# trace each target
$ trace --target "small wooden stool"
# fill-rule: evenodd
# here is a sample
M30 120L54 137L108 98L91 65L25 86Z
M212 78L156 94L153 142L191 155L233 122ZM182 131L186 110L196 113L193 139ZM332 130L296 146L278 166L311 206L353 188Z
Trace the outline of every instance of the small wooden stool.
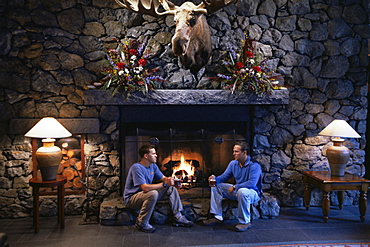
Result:
M33 177L29 182L33 189L33 224L35 229L35 233L38 233L40 228L39 223L40 223L39 214L39 188L44 187L53 187L57 186L58 188L57 196L58 214L58 222L60 223L60 227L62 230L65 226L64 207L64 198L65 194L64 185L66 183L67 179L66 177L61 175L57 175L56 180L47 181L43 181L41 177Z

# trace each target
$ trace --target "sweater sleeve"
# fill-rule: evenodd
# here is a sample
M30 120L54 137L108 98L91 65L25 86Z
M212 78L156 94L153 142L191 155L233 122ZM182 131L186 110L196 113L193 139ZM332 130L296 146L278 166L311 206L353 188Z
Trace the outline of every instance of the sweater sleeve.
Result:
M216 178L216 184L223 183L227 181L231 178L233 177L232 169L233 163L233 161L231 161L224 172L224 173L217 177Z

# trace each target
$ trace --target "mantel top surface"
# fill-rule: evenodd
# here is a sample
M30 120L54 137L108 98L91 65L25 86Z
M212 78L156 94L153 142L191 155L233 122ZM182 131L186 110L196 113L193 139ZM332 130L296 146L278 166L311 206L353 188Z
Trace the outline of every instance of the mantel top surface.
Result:
M111 96L108 92L101 90L90 90L84 91L84 95L85 105L221 105L225 104L232 105L274 105L289 104L289 90L274 90L271 94L260 97L253 93L233 94L225 90L193 90L189 89L175 90L169 89L167 90L157 90L149 92L147 95L134 95L126 99L125 99L123 95L117 94L115 96Z

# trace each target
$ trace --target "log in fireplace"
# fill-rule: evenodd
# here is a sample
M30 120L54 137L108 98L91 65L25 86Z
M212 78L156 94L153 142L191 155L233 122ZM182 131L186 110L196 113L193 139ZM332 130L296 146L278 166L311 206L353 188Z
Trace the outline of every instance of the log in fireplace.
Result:
M122 172L121 177L123 189L126 176L131 165L138 161L138 148L145 144L152 144L156 146L158 156L157 163L159 167L166 176L172 176L183 179L182 189L189 189L194 187L203 188L208 186L207 177L212 174L218 175L222 173L232 158L232 147L237 140L246 140L251 143L251 106L243 105L225 105L197 106L184 105L170 106L157 106L121 106L121 128L120 133L122 142Z

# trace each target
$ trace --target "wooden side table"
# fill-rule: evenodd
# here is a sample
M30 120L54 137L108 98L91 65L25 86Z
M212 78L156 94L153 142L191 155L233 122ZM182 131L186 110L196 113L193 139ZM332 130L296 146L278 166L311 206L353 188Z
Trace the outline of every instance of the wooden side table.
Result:
M39 217L39 188L44 187L53 187L57 186L57 190L58 190L57 194L58 216L58 222L60 223L60 227L62 230L65 226L64 207L64 198L65 194L64 185L66 183L67 179L66 177L61 175L57 175L56 180L48 181L43 181L41 177L33 177L29 182L30 184L33 188L33 224L35 229L35 233L38 233L40 228L39 225L40 222Z
M331 191L339 191L338 194L339 206L341 210L343 207L344 191L349 190L359 190L360 192L359 204L360 218L362 222L365 220L366 209L367 205L367 193L370 184L370 180L351 174L347 173L342 177L332 177L330 171L304 171L300 172L304 175L305 188L304 195L304 200L306 209L308 210L310 206L311 189L311 185L315 186L323 191L322 206L322 210L324 217L324 222L327 222L330 209L330 199L329 195Z

